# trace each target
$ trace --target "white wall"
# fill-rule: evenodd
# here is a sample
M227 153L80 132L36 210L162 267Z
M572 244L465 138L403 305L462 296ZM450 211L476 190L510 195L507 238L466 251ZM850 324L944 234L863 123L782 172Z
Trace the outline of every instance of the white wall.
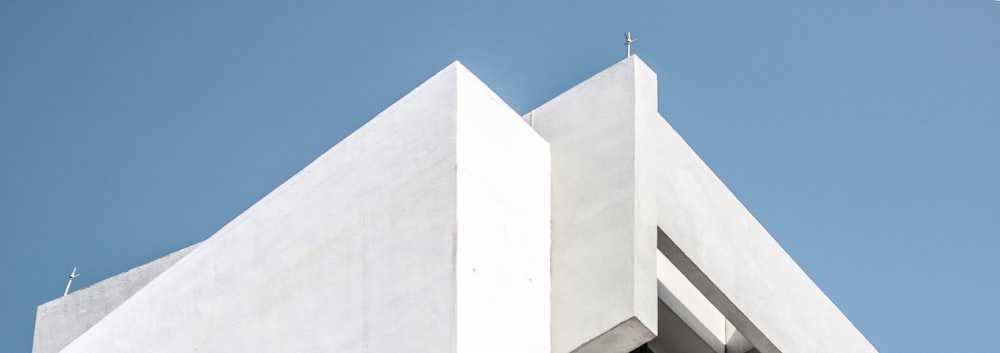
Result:
M71 344L63 352L443 352L462 352L503 351L545 352L548 348L547 336L538 329L548 327L547 249L548 239L547 205L548 151L546 144L457 61L431 78L273 191L119 306ZM482 266L484 275L455 274L459 266ZM505 315L486 317L496 311L481 307L481 303L498 303ZM513 332L525 333L527 339L496 343ZM493 252L499 243L503 259L475 256ZM501 267L499 261L523 260L519 266ZM504 302L513 299L527 304L521 307Z
M631 57L614 65L541 106L524 117L552 146L552 353L585 352L615 353L630 351L654 337L657 327L655 241L655 189L652 183L655 177L655 149L643 127L649 117L656 115L656 97L655 74L650 70L637 70L637 57Z
M824 353L847 352L876 352L874 348L800 268L708 167L670 126L662 118L655 127L659 161L657 191L661 250L674 262L745 337L762 353L783 352L787 353L802 352Z
M550 280L549 270L550 230L550 168L549 145L487 87L470 73L463 70L459 76L458 153L458 237L457 242L458 314L458 352L469 353L549 352Z
M98 322L143 287L194 249L199 244L194 244L146 264L96 283L88 287L71 291L69 294L39 306L37 311L32 353L54 353L59 351Z
M529 126L460 63L450 65L360 128L194 249L142 267L135 273L88 289L39 307L35 353L50 353L78 335L62 352L484 352L623 353L651 340L659 332L666 336L685 326L691 331L682 337L700 351L718 352L735 328L761 353L876 352L873 348L657 112L657 76L634 55L601 72L525 116ZM660 281L675 300L657 304L657 247L669 258L671 266L660 265ZM658 331L658 319L665 318L666 332Z

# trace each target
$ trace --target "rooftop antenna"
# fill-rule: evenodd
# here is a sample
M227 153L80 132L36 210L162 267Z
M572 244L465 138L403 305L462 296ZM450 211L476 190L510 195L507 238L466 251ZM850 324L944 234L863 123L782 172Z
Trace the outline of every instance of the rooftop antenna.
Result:
M69 276L69 280L67 284L66 288L64 292L64 296L66 296L67 295L70 288L72 282L74 278L79 277L77 276L81 275L76 273L76 267L74 267L70 275Z
M639 41L636 39L632 39L630 32L625 32L625 44L627 48L627 57L632 55L631 54L631 46L633 43Z

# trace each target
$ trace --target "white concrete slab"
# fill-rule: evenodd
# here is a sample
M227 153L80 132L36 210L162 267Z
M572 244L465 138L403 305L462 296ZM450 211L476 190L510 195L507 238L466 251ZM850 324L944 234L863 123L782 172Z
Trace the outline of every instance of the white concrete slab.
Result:
M656 331L657 313L655 248L655 141L649 140L646 126L656 115L656 76L633 56L603 71L541 106L524 117L552 146L552 353L585 352L617 353L628 352L651 339Z
M81 289L72 291L67 295L41 305L37 308L32 353L57 353L98 322L143 287L194 249L197 243L148 263Z
M661 120L655 126L658 162L657 200L660 249L761 353L794 352L826 353L841 352L877 352L874 348L800 268L708 167L665 121Z
M91 352L548 352L548 340L537 331L548 326L547 250L548 238L547 205L548 151L546 144L457 61L423 84L277 188L136 293L64 349L66 353ZM524 308L503 304L513 298L525 303ZM512 267L499 266L514 259L522 262ZM482 308L483 303L493 303L500 308ZM510 341L511 332L525 336Z

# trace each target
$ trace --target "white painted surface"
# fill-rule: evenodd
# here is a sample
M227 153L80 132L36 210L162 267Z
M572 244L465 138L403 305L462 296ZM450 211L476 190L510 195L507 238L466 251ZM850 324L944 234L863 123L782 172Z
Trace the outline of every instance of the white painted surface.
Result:
M550 169L549 146L510 108L484 84L462 68L458 78L459 110L457 143L458 205L457 273L458 283L458 352L476 353L549 352L550 280L549 270L550 228Z
M37 310L32 353L53 353L58 352L116 308L140 289L194 249L199 244L195 244L153 261L96 283L85 288L72 291L68 295L40 305Z
M461 335L489 339L463 351L547 351L548 343L538 329L547 327L546 251L548 214L536 204L546 202L548 152L544 142L487 90L459 88L482 85L457 62L432 77L243 213L70 344L63 352L456 352L459 344L470 345ZM497 269L498 258L471 258L460 263L485 267L486 276L456 278L457 252L483 253L486 245L504 244L504 256L527 260L519 267ZM503 317L483 318L494 310L477 310L480 303L500 303L513 297L523 300L527 306L506 311ZM498 342L498 337L510 338L505 330L528 333L526 341ZM520 163L533 168L499 170ZM490 140L479 140L483 131L491 131ZM456 330L459 319L471 325ZM500 229L481 233L488 224ZM522 212L541 212L525 218ZM470 217L469 226L458 214ZM479 163L479 157L496 164Z
M726 318L684 275L662 254L657 251L657 263L658 295L662 303L668 308L706 344L715 353L725 353L726 342ZM661 325L657 338L650 342L651 345L658 344L664 334L665 328ZM662 344L670 344L668 341Z
M668 326L691 331L681 337L698 351L718 352L719 318L703 302L707 300L734 325L720 331L737 351L752 345L761 352L876 352L873 348L801 270L657 112L656 75L634 55L591 78L524 117L542 137L537 136L497 96L457 62L449 66L345 139L186 255L172 255L118 277L125 284L108 292L90 289L117 282L110 280L39 307L35 353L54 352L78 335L62 352L443 352L626 352L652 339L661 317ZM674 272L659 274L664 305L658 305L656 244L690 282L687 288ZM690 285L705 296L699 302ZM733 327L743 333L745 340L733 334Z
M524 117L552 145L553 173L553 352L621 351L619 347L605 346L600 334L644 325L621 325L619 318L638 318L640 322L656 322L643 319L649 312L646 286L651 255L645 252L652 223L658 224L675 244L672 251L665 251L697 288L760 352L875 352L874 348L817 287L656 111L656 76L638 57L630 57L588 80ZM700 333L708 341L725 334L725 326L714 325ZM614 334L614 344L621 344L621 334ZM655 221L649 221L648 211L655 210ZM644 334L636 329L637 340ZM623 243L636 246L627 250Z
M674 130L664 120L655 126L658 146L659 170L657 195L661 244L661 249L761 353L781 352L788 353L806 352L815 353L850 352L854 353L877 352L874 348L789 256Z
M649 70L636 70L638 57L632 56L599 73L526 115L525 119L550 143L552 154L552 353L585 352L617 353L630 351L654 337L657 314L655 247L655 168L655 145L647 137L646 121L656 116L656 96L655 75Z

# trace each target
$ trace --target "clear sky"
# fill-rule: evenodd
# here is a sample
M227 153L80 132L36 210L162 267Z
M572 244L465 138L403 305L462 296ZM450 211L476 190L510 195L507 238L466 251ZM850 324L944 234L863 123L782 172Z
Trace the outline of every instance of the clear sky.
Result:
M79 267L78 289L206 238L313 159L453 60L460 60L519 112L526 112L622 58L624 30L639 39L634 51L659 74L660 111L812 278L881 352L978 352L995 346L1000 312L1000 205L1000 2L991 0L703 1L410 1L394 3L371 1L0 1L0 352L29 352L36 306L61 296L69 269Z

